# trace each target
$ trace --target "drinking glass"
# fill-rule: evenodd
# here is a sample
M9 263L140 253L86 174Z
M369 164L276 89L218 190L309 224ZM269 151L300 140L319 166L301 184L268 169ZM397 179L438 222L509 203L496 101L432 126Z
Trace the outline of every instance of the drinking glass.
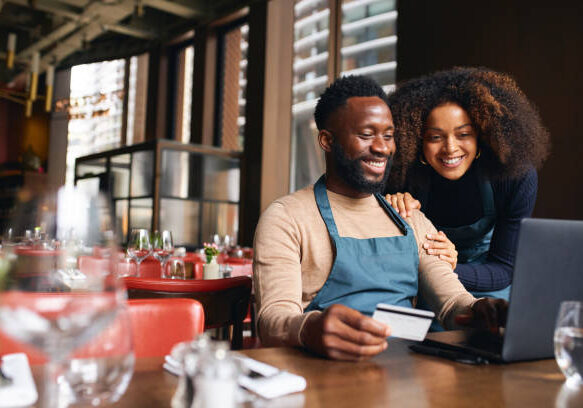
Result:
M93 197L67 186L55 192L32 197L30 201L18 204L15 217L11 224L18 235L38 227L59 244L56 248L39 251L28 246L13 246L4 249L0 255L0 331L21 345L31 347L47 361L41 389L40 404L44 407L61 407L77 401L77 385L73 386L67 382L72 356L102 333L107 332L120 317L126 306L126 293L123 284L114 272L115 237L111 214L103 196ZM79 257L92 253L94 247L103 248L99 252L103 261L96 267L80 271ZM119 363L110 359L109 364L129 378L133 370L133 346L123 346L123 341L119 347L131 361L131 367L120 368ZM106 373L92 372L95 381L109 381ZM92 402L100 402L108 399L96 394ZM117 390L119 395L125 391L126 384Z
M235 245L235 237L228 234L226 234L223 239L224 247L227 252L231 250Z
M149 233L147 229L133 229L131 232L127 248L127 253L130 258L134 259L137 265L137 275L140 276L139 270L140 266L140 263L152 253L152 245L150 239Z
M2 237L2 246L4 247L13 245L14 243L13 229L9 227L8 227L4 233Z
M96 338L83 347L67 360L64 377L67 390L70 396L70 400L79 404L96 406L104 403L115 402L123 395L131 379L135 361L129 312L126 307L120 305L117 310L116 319Z
M554 352L557 363L567 380L567 385L571 387L583 385L583 302L579 301L565 301L561 303L557 319L554 336Z
M166 263L164 271L164 277L170 279L186 279L186 270L184 262L182 259L177 257L171 259Z
M164 279L165 275L165 270L166 263L173 253L174 249L172 236L171 231L165 230L161 232L155 231L153 235L153 240L152 244L154 257L160 262L161 266L161 274Z
M220 274L219 272L220 277L224 278L228 278L231 277L232 272L233 268L228 264L221 264L220 263L219 268Z

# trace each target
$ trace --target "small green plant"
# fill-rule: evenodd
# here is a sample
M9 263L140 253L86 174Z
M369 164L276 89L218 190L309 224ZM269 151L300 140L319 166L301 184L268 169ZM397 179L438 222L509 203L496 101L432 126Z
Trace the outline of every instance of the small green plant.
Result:
M210 263L213 257L215 257L219 254L219 250L217 245L214 243L211 244L207 243L203 243L205 256L206 256L207 263Z

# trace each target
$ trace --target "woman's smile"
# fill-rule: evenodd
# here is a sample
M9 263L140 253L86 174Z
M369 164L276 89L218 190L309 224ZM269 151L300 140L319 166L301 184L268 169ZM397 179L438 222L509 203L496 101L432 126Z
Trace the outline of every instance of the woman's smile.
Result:
M423 154L425 161L441 176L450 180L456 180L462 177L471 166L478 153L477 135L467 114L459 105L452 103L445 103L434 108L429 114L423 140Z

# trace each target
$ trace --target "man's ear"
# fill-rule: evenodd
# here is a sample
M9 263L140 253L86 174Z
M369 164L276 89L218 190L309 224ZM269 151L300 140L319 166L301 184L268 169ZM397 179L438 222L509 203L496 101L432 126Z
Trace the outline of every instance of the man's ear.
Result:
M332 133L327 130L323 129L318 132L318 139L321 149L328 153L332 150L333 137Z

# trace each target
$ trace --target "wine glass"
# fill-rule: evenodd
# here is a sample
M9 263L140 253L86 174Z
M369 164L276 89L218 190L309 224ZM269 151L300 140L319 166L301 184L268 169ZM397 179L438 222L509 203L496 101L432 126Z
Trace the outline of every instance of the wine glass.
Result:
M120 304L116 312L116 319L102 332L94 339L73 354L72 358L67 360L64 377L67 391L71 396L70 400L83 405L98 405L102 403L115 402L123 395L131 379L135 362L133 351L133 344L129 310Z
M152 253L152 245L150 239L149 233L147 229L133 229L131 232L127 248L127 253L130 258L134 259L137 265L137 275L140 276L139 269L140 263Z
M221 251L223 246L223 240L221 236L217 233L211 235L211 243L214 243L219 249L219 251Z
M71 384L67 381L72 356L101 334L108 331L121 317L125 309L127 296L124 288L114 271L115 238L111 214L104 197L91 197L70 187L65 187L55 192L33 197L28 201L18 204L15 216L10 225L18 235L38 227L59 244L57 248L40 250L24 245L17 245L4 248L0 255L0 331L16 345L46 361L44 378L40 387L41 394L40 405L46 407L60 407L79 400L79 384ZM107 360L111 369L104 373L94 372L95 381L111 381L115 376L130 377L133 370L133 346L129 343L120 342L117 352L124 355L126 366L122 367L114 361ZM98 267L80 271L79 257L92 253L93 247L101 247L103 260ZM94 393L93 401L113 400ZM126 384L117 390L119 395L125 391Z
M153 249L153 254L155 258L159 261L161 265L162 276L164 279L166 268L165 270L166 263L173 253L174 249L172 236L171 231L165 230L161 232L154 231L152 243Z
M566 384L570 387L577 387L583 385L583 302L579 301L563 301L560 306L554 334L554 350L557 363L566 378Z

